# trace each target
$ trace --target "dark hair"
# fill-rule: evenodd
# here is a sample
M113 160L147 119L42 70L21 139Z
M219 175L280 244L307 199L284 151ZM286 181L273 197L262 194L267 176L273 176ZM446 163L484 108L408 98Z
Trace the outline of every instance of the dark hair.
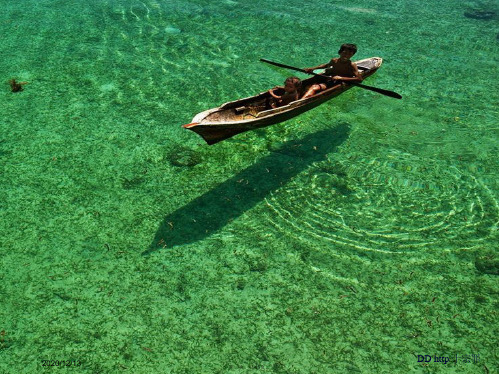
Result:
M349 50L353 52L355 54L357 51L357 46L354 44L344 43L346 44L342 44L338 52L339 53L340 53L344 50Z
M291 83L299 88L301 87L301 81L298 77L294 76L287 78L284 83Z

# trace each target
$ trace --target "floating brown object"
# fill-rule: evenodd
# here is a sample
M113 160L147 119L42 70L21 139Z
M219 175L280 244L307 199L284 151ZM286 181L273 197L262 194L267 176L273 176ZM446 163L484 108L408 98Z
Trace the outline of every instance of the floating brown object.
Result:
M19 92L23 90L23 87L21 87L29 82L18 82L14 79L11 79L9 82L9 83L11 87L11 92Z

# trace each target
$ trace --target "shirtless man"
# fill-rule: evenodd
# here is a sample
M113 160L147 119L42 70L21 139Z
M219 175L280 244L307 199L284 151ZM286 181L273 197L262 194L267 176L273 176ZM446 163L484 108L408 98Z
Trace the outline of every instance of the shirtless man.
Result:
M362 78L355 63L350 60L352 56L356 53L357 49L356 44L342 44L338 52L340 57L338 58L333 58L327 63L314 67L303 69L308 73L310 73L317 69L325 69L324 75L331 77L327 82L321 82L311 85L302 98L307 98L314 95L319 92L324 90L332 85L332 84L340 82L361 82Z

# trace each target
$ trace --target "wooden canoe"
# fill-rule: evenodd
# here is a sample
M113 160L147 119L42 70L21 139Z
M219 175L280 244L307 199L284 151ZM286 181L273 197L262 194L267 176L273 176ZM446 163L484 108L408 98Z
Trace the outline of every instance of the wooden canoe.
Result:
M266 91L250 97L228 102L218 107L204 111L196 115L190 124L183 125L183 127L200 135L207 143L211 145L241 133L279 123L299 115L339 95L355 85L349 84L338 84L306 99L301 99L284 106L272 109L269 105L270 94ZM382 59L378 57L355 61L361 74L365 78L375 73L382 63ZM316 76L301 81L305 89L316 81Z

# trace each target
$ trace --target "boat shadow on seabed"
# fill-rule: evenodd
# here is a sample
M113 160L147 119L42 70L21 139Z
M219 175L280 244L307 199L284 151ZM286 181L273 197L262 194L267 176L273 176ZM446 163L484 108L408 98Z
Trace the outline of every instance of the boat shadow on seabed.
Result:
M281 147L251 166L209 191L193 200L189 203L166 216L158 229L151 245L142 255L148 255L157 250L195 242L203 239L211 235L264 199L270 193L284 185L292 178L315 162L323 160L347 139L350 129L349 124L341 124L333 129L325 130L314 133L300 139L286 143Z

